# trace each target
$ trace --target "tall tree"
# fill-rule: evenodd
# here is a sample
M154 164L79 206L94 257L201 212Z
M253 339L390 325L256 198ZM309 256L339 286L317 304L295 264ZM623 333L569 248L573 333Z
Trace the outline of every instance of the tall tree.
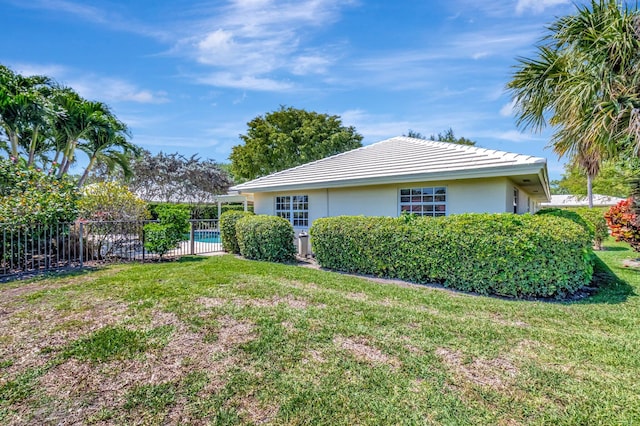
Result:
M23 152L28 165L33 165L37 155L46 150L45 134L55 116L58 112L51 101L51 95L53 91L53 81L45 76L33 76L25 77L0 64L0 124L9 141L9 154L17 159Z
M253 179L296 166L361 147L362 136L356 132L354 126L344 127L339 116L316 113L290 107L281 106L279 110L255 118L248 123L247 133L240 136L244 144L234 146L230 156L232 173L235 179L243 181Z
M186 157L177 153L169 154L161 153L154 155L145 150L140 157L133 164L131 178L127 180L127 184L131 191L145 200L150 201L175 202L182 202L194 204L201 204L213 201L216 195L226 193L232 181L226 172L221 169L214 160L203 160L196 156ZM102 166L96 171L96 175L104 171L106 167ZM101 176L96 176L98 181Z
M523 128L538 132L550 124L555 129L550 144L559 156L569 156L586 171L589 201L592 207L591 182L598 173L603 161L633 150L637 155L640 139L640 75L637 71L640 65L640 42L637 29L638 11L629 9L617 0L592 0L589 5L577 6L576 14L558 18L548 29L549 33L540 41L534 59L519 58L512 80L507 86L512 95L517 113L517 124Z

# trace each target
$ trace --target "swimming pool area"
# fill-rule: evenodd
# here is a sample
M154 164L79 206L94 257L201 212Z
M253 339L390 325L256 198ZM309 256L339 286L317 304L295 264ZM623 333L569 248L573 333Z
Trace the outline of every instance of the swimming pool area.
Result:
M218 230L213 229L211 230L194 230L194 242L213 243L221 243L220 234Z

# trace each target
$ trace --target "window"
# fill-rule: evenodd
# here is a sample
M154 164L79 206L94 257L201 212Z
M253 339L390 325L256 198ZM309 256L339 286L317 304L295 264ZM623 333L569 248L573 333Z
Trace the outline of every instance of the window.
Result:
M401 212L406 212L422 216L446 216L446 187L426 187L424 188L412 188L400 190L400 208Z
M297 195L295 196L277 196L275 199L275 212L276 216L282 217L288 220L295 227L308 227L309 220L308 219L308 195Z
M514 188L513 193L513 213L516 214L518 213L519 193L518 189Z

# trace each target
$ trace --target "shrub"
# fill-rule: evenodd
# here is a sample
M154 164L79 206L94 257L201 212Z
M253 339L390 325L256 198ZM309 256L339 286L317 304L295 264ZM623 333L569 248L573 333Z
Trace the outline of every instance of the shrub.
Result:
M592 238L592 240L595 236L595 228L593 224L589 221L584 218L576 211L557 208L546 208L542 209L535 213L537 215L550 215L567 219L572 221L584 228Z
M189 210L183 206L166 204L156 209L158 216L159 223L150 223L144 226L145 238L145 248L150 251L159 254L160 259L170 250L178 247L180 242L184 239L184 234L189 231Z
M275 216L261 215L254 216L246 216L240 219L236 223L236 231L237 239L241 255L249 259L277 262L289 262L293 260L295 255L295 247L293 242L294 236L294 231L290 222L283 218Z
M229 253L240 254L240 249L236 234L236 222L240 219L254 213L248 212L231 210L222 214L219 223L221 239L224 250Z
M48 172L32 167L28 167L23 160L0 159L0 223L49 225L61 222L71 222L76 219L78 212L77 205L79 194L74 183L66 176L57 179L53 170Z
M420 283L440 283L448 287L485 294L494 294L513 297L562 297L589 283L593 272L590 236L580 225L549 215L466 214L437 218L418 218L409 222L399 218L361 217L340 217L322 218L315 221L311 229L312 246L320 266L347 272L397 278Z
M29 262L33 266L35 259L29 254L44 252L54 256L64 247L61 243L63 237L71 232L68 226L59 224L72 222L76 219L78 212L77 203L79 196L75 183L66 176L55 178L55 169L47 171L27 166L24 160L0 159L0 230L0 269L21 269L28 266Z
M99 182L87 186L83 189L81 198L78 203L81 218L89 220L118 221L130 221L143 220L149 217L145 202L130 191L127 187L114 182Z
M218 219L218 209L216 204L186 204L164 203L148 203L148 209L153 220L158 218L156 211L157 208L164 205L178 205L187 207L190 211L190 215L191 219ZM228 211L244 211L244 204L223 204L221 207L221 213L223 214ZM253 212L253 206L249 205L248 210Z
M629 199L619 202L616 206L612 206L604 216L611 231L611 235L618 241L624 241L631 245L634 251L640 252L640 219L633 209L633 199L631 196Z
M593 238L594 246L597 250L602 250L602 242L609 236L609 229L604 216L605 210L601 208L578 208L573 210L578 214L588 223L594 228L594 236Z

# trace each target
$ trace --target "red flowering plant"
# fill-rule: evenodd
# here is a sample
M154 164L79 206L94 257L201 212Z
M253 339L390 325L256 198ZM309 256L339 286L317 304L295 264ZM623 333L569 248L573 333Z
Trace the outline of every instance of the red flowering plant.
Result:
M634 210L634 199L631 197L620 202L616 205L611 207L604 215L608 226L611 231L611 235L618 241L623 241L630 244L634 251L640 252L640 219L638 215Z

